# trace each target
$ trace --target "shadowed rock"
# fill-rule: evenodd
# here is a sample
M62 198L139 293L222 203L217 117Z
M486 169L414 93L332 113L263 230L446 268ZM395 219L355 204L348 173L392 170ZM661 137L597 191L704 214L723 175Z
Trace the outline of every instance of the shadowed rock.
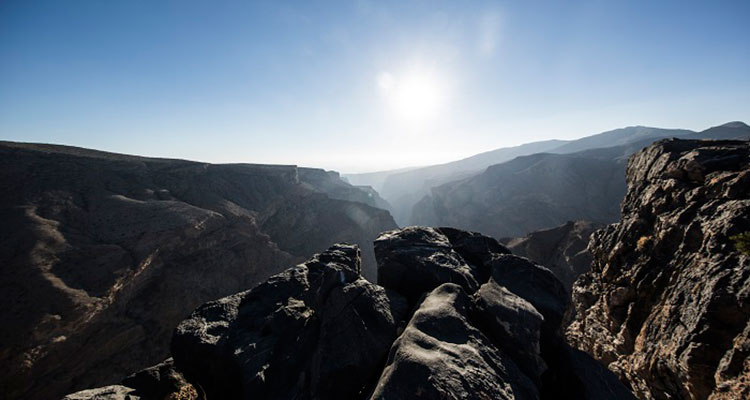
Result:
M380 270L387 274L396 271L411 280L411 286L393 279L393 288L384 288L361 278L358 248L341 243L303 263L276 275L251 290L204 304L176 328L171 346L176 368L200 396L211 398L274 399L390 399L425 398L448 399L535 399L540 398L633 399L613 374L589 358L576 357L559 334L560 309L564 309L565 299L556 297L563 289L549 271L527 260L508 254L506 249L491 238L447 228L436 229L415 227L384 233L378 242ZM153 383L155 375L140 373L149 387L171 387ZM449 280L460 280L474 292ZM424 275L426 283L417 280L418 272Z
M396 336L397 325L404 317L407 303L399 296L359 278L359 250L355 246L337 245L307 262L275 276L252 290L203 305L178 326L173 339L172 351L176 364L190 379L194 380L213 398L301 399L308 398L351 398L366 390L371 383Z
M433 290L422 302L403 333L394 344L383 372L371 399L409 399L413 398L452 399L472 398L481 399L538 399L537 387L520 371L511 358L499 351L484 334L472 326L466 316L470 314L473 304L465 292L459 285L446 283Z

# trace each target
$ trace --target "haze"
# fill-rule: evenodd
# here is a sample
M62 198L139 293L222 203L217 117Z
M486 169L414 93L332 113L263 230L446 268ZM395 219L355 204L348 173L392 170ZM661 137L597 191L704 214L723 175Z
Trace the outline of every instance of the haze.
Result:
M728 121L750 120L750 3L746 1L704 2L522 2L294 2L108 1L3 1L0 5L0 139L73 145L125 153L220 162L298 164L352 173L446 162L491 149L546 139L571 139L629 125L642 125L700 130Z

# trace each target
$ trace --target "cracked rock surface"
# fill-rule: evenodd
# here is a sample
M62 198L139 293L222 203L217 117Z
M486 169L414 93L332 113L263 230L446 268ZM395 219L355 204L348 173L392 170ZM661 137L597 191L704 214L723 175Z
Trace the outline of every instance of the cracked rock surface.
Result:
M621 221L596 232L588 246L594 260L591 271L580 278L573 287L573 303L575 316L566 333L569 343L604 363L630 387L637 397L645 399L750 399L750 257L738 251L730 237L750 230L750 143L746 141L704 141L671 139L659 142L639 152L630 159L627 170L628 192L623 204Z

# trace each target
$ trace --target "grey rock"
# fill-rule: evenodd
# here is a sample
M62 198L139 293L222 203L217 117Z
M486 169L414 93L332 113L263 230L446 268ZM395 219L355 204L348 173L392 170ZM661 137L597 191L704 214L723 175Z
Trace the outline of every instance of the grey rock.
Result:
M378 264L378 284L401 294L413 304L424 294L446 282L458 283L469 293L473 293L478 289L482 274L476 266L468 264L453 247L448 237L437 229L426 227L408 227L403 229L383 233L375 241L375 254Z
M176 364L188 378L197 382L206 391L209 398L258 398L279 399L352 398L369 389L397 333L398 324L405 318L407 303L400 297L359 277L359 251L355 246L337 245L308 262L287 270L249 291L203 305L178 326L173 337L172 352Z
M471 312L473 305L470 298L459 285L447 283L435 289L426 296L403 333L393 345L386 365L371 399L404 399L419 398L444 399L538 399L538 392L532 381L522 374L511 358L499 351L482 332L472 326L467 317Z

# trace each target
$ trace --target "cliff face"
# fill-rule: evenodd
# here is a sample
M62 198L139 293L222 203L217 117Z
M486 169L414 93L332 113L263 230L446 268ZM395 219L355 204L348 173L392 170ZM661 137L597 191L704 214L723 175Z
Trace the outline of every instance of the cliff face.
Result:
M750 257L738 251L730 237L750 230L750 144L746 141L713 141L665 140L644 149L630 159L627 170L628 193L623 203L621 221L595 233L589 245L593 258L592 270L577 281L573 289L573 304L576 314L566 333L569 342L604 363L632 388L638 398L647 399L750 398Z
M176 324L199 304L252 286L296 262L341 240L363 244L374 277L374 258L370 244L380 231L396 227L388 212L345 198L368 195L351 186L323 180L311 181L294 166L223 165L134 157L60 146L2 143L0 147L0 281L0 344L0 362L4 367L0 390L7 398L54 398L71 390L115 381L130 372L162 360L167 356L171 332ZM330 186L338 186L336 198L327 196Z
M251 289L200 306L176 327L171 344L172 360L133 375L118 385L74 393L65 399L94 399L151 398L173 394L188 399L401 399L424 398L459 399L537 399L541 398L622 399L634 398L613 374L584 354L569 348L562 339L560 326L567 303L565 291L549 270L524 258L515 256L492 238L450 228L409 228L383 233L375 242L379 284L371 283L360 275L361 262L357 246L339 243L302 264L292 267Z

